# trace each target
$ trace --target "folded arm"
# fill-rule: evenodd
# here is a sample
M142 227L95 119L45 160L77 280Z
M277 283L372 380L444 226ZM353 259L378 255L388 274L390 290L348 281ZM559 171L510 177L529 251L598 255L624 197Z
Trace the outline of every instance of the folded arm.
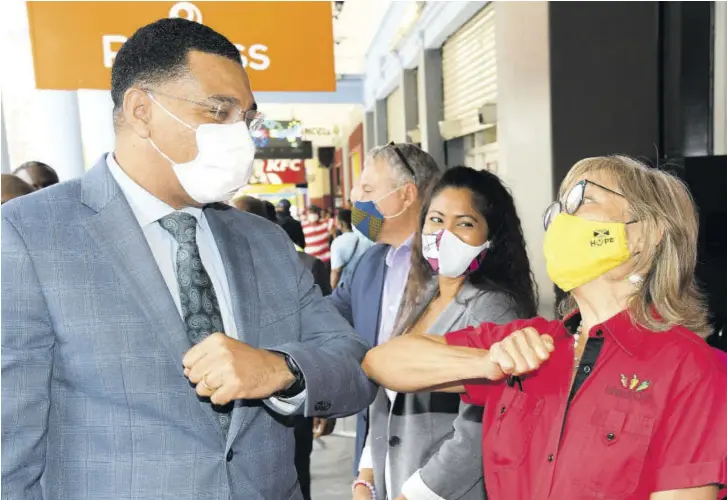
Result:
M542 335L532 327L516 331L502 339L489 345L489 350L478 348L448 345L446 338L423 335L407 335L391 340L369 352L364 361L364 369L368 376L382 385L398 392L438 391L465 393L465 383L474 380L498 381L509 375L519 375L536 370L548 358L553 350L553 339L548 335ZM455 332L454 335L477 333L477 328Z
M361 363L369 348L368 344L356 334L346 320L340 315L329 301L323 298L314 285L312 277L301 265L298 278L300 294L301 326L301 341L274 347L276 351L287 354L296 362L304 376L306 385L305 415L310 417L345 416L356 413L366 408L373 400L376 394L376 386L362 370Z
M371 350L366 356L363 363L364 370L369 377L389 389L404 393L424 391L434 391L464 393L463 381L486 378L494 375L490 370L493 366L486 362L488 351L469 347L449 346L443 337L432 335L405 335L391 340Z

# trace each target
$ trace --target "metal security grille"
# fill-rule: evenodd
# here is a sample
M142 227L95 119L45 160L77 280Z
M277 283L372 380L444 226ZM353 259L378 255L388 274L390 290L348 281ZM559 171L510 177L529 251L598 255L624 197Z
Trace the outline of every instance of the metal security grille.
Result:
M446 138L459 137L470 134L488 127L479 122L477 111L483 104L496 102L497 94L495 28L495 12L493 3L489 3L445 42L442 49L444 109L444 122L447 130L442 133Z
M407 142L405 126L405 119L403 103L403 94L401 87L397 87L386 99L387 136L389 141L394 141L398 143Z

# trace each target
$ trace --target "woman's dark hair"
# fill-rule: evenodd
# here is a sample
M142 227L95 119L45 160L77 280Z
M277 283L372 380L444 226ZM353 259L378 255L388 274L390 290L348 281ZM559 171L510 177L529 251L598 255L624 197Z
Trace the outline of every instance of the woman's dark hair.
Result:
M337 212L337 218L340 222L344 223L346 227L350 230L352 227L352 214L351 210L343 208L339 208Z
M516 211L513 197L497 176L487 171L479 171L465 166L458 166L445 171L426 197L422 206L418 229L412 247L412 265L407 286L405 310L411 312L414 306L423 300L423 294L434 275L432 269L422 255L421 235L432 200L447 188L466 189L471 192L474 207L486 220L489 230L489 240L493 243L477 270L468 276L470 283L481 290L505 292L512 300L519 317L529 318L537 315L537 288L530 266L520 220Z

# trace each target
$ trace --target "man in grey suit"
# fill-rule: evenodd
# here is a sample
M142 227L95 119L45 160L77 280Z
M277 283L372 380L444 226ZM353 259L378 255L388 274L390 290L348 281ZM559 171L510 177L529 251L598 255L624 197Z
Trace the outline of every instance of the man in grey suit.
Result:
M368 347L321 296L285 234L277 225L219 203L245 184L251 172L254 149L249 132L260 119L238 51L226 38L199 23L167 18L139 30L119 50L112 72L116 149L82 177L9 202L2 209L2 495L4 499L272 500L301 498L294 466L294 438L288 415L302 413L310 417L353 414L372 402L376 391L359 366Z

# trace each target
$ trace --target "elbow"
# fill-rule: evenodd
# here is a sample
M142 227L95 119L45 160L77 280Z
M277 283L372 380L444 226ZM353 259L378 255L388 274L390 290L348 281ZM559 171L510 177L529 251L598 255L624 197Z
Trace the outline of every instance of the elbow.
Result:
M380 349L377 346L376 348L369 350L366 354L362 362L362 368L367 377L378 382L375 376L376 359L378 355L377 351Z

